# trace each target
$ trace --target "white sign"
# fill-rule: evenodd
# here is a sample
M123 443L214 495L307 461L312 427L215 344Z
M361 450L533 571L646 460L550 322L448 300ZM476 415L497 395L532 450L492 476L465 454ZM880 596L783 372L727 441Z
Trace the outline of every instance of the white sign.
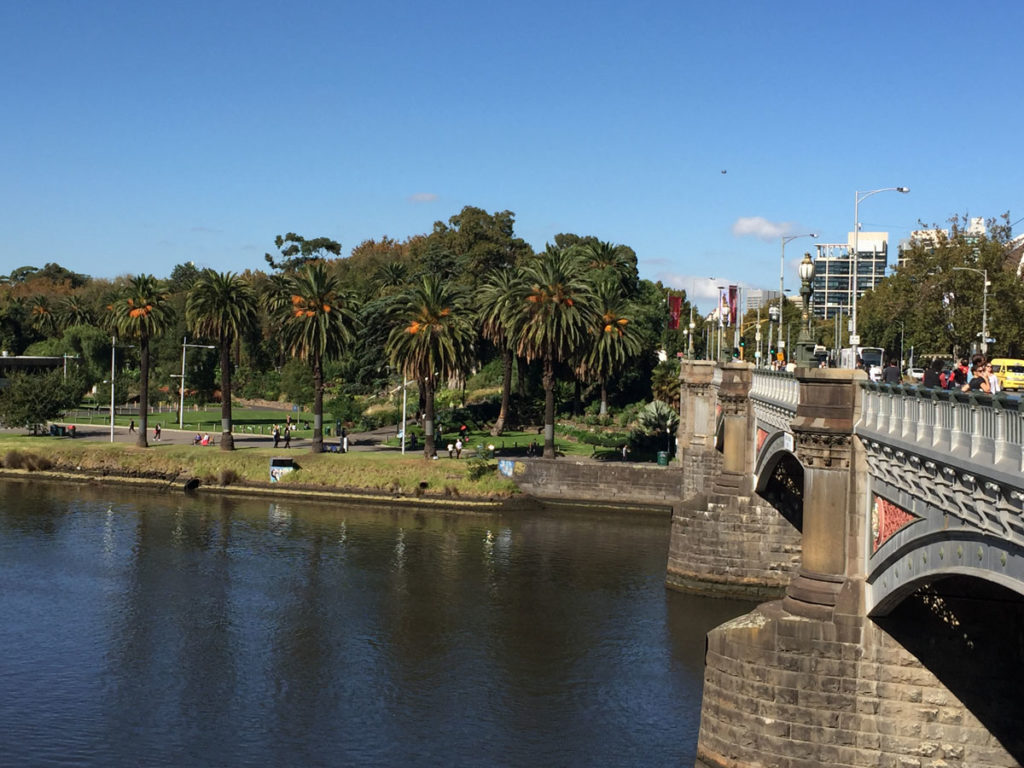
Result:
M854 334L849 336L849 342L851 346L860 346L860 339L859 334Z

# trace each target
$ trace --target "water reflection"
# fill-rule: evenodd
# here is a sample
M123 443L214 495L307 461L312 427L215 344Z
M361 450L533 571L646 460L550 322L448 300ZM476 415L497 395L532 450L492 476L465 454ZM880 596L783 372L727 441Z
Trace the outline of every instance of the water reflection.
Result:
M446 765L693 764L706 630L749 607L682 596L664 590L668 521L606 515L488 514L460 516L344 506L158 496L116 496L104 490L0 482L0 614L12 620L0 623L0 678L14 695L0 697L0 728L13 765L66 761L89 765Z

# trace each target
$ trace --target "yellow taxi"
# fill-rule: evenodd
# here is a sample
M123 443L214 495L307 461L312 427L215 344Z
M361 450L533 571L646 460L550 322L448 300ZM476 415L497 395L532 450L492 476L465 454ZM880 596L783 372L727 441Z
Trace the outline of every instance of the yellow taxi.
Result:
M997 377L1001 389L1006 391L1024 389L1024 360L1020 359L996 358L991 361L993 372Z

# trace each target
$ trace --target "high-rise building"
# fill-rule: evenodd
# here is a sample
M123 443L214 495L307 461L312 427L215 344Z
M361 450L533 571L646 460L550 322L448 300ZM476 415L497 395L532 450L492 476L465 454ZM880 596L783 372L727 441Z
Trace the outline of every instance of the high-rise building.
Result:
M814 291L811 302L812 313L815 317L830 319L839 314L850 315L852 311L853 289L851 277L853 270L853 249L854 233L850 232L846 244L816 243L815 273L813 284ZM871 290L886 275L888 232L865 232L861 231L858 240L858 256L856 260L856 287L858 298L866 291Z
M745 290L746 304L746 311L761 309L765 309L767 306L778 303L778 291L754 288Z

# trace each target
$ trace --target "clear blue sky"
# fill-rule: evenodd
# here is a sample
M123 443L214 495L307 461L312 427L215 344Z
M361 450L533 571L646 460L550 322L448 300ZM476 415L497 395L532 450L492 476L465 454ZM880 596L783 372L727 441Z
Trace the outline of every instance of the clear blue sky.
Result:
M780 233L819 232L824 242L844 242L853 225L854 191L907 185L911 195L878 194L860 206L863 230L889 230L892 247L921 221L943 223L951 214L1022 216L1020 45L1024 2L879 2L515 2L189 2L1 0L0 271L52 261L99 277L142 272L165 276L182 261L230 271L261 267L277 233L333 237L348 250L365 239L422 234L466 205L516 212L517 232L539 250L561 231L627 244L637 251L642 276L696 292L709 307L715 282L778 288ZM813 240L787 245L787 285L796 286L795 264Z

